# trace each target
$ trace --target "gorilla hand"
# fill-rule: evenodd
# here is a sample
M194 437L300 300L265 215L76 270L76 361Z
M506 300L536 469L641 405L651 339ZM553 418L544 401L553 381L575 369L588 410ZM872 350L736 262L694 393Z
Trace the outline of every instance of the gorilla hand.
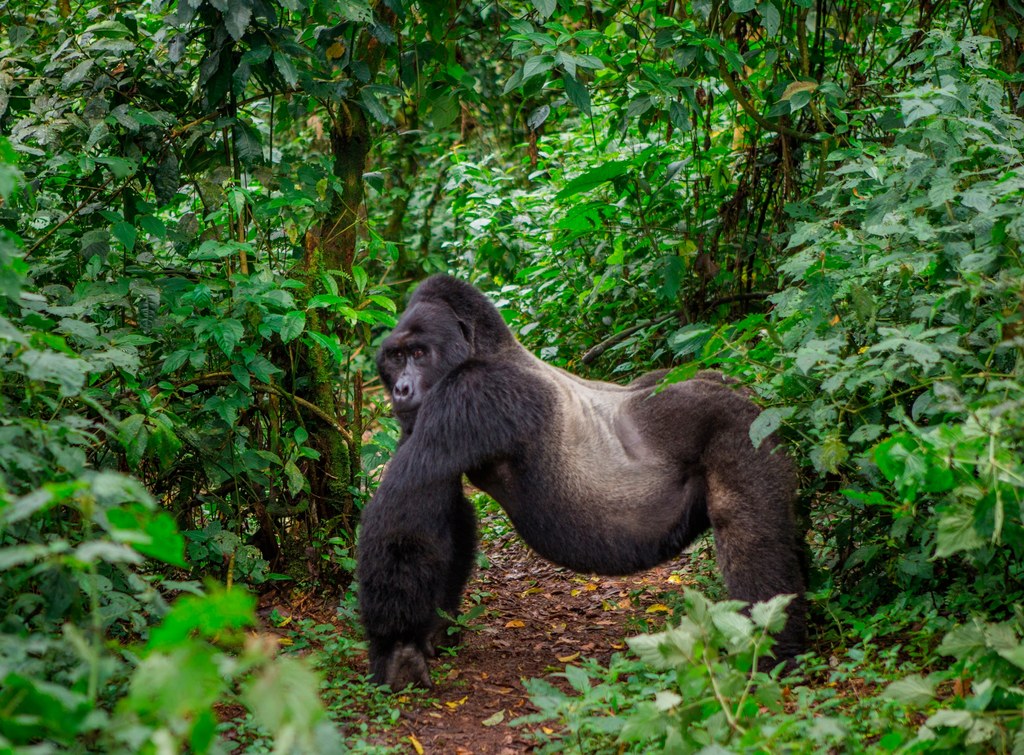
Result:
M428 659L426 653L414 644L408 643L400 643L395 645L387 656L383 660L383 679L376 680L389 686L392 691L399 691L411 685L428 689L432 687L428 665Z

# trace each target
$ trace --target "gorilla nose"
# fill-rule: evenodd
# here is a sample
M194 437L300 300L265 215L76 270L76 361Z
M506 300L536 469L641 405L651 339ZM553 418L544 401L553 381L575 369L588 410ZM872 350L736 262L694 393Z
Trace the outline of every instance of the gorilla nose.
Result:
M411 381L401 379L395 383L392 392L392 399L394 403L407 403L411 401L413 397L413 386Z

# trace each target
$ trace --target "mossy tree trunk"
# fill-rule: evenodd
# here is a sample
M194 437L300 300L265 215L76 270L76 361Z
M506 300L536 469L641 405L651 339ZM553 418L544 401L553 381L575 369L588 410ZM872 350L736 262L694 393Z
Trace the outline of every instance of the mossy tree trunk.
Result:
M330 139L333 161L333 173L341 189L334 194L329 215L323 218L307 236L304 265L308 297L322 292L323 276L332 276L343 295L349 289L364 215L362 208L364 197L363 177L372 144L371 124L358 102L358 88L350 99L329 107L331 118ZM356 379L346 392L352 398L347 406L336 390L339 368L321 346L312 345L304 359L308 367L309 399L348 431L346 436L336 429L326 429L313 441L321 456L309 478L317 520L336 522L330 529L354 533L357 519L352 492L357 481L362 422L361 380ZM385 60L387 48L365 30L358 45L357 57L366 63L373 81ZM393 25L397 18L384 3L378 2L374 10L378 23ZM307 314L309 328L324 333L325 321L321 310L310 309ZM343 342L347 334L340 333Z

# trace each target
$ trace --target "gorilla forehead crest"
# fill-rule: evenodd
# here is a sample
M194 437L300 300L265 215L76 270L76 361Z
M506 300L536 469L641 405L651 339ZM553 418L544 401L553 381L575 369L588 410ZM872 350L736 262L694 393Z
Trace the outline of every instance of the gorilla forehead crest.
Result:
M441 615L456 616L475 555L476 527L473 508L463 495L462 475L501 503L523 540L546 559L582 572L625 575L672 559L709 527L714 533L719 565L731 596L754 603L781 594L796 594L775 651L779 658L791 658L803 648L805 620L803 539L794 518L795 475L790 461L771 438L755 449L748 432L760 409L718 373L703 373L652 394L665 372L648 373L626 386L587 380L543 363L518 343L491 302L476 288L448 276L433 276L418 287L392 334L382 344L376 363L403 431L399 446L363 518L358 557L361 617L368 636L372 678L397 690L409 684L430 686L429 661L449 627Z

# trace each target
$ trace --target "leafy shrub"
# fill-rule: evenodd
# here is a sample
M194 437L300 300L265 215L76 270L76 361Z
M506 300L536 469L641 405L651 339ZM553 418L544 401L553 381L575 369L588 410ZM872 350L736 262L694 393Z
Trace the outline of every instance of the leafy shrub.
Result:
M157 563L169 570L185 568L185 541L173 519L138 481L94 464L88 451L118 431L91 395L91 380L109 366L102 356L81 353L67 335L88 330L81 321L66 321L62 331L45 317L50 305L29 280L17 237L0 231L0 512L0 706L0 748L55 746L111 752L217 751L216 706L234 699L246 704L284 752L336 748L337 732L324 720L315 675L296 659L274 659L275 644L248 637L255 622L255 599L243 590L203 592L196 583L177 583L153 573ZM0 162L0 200L12 189L15 172ZM195 592L168 606L167 595L184 590ZM5 144L0 140L0 157L10 158Z
M740 611L744 604L736 601L711 602L695 591L686 589L679 624L659 633L631 638L628 645L642 660L642 665L616 658L608 669L568 667L562 675L575 692L568 694L545 680L530 680L525 684L540 712L519 722L557 720L567 731L545 751L560 752L572 742L583 752L641 752L774 751L778 750L814 752L846 741L847 729L838 718L808 714L806 709L789 712L786 704L794 695L780 677L781 665L769 674L758 670L759 661L767 660L773 642L771 634L783 628L789 595L751 606L749 615Z
M1017 147L1024 135L1024 122L1004 109L1000 84L988 77L978 51L987 40L972 38L959 42L934 34L929 43L900 65L914 66L913 86L898 95L906 125L895 133L892 145L863 145L834 153L835 178L810 207L793 208L800 217L819 217L797 223L788 241L792 252L782 267L792 284L771 298L776 306L770 318L755 316L723 330L693 325L673 340L680 355L702 354L702 360L746 376L773 403L752 432L755 440L780 424L812 465L828 505L816 512L830 538L820 544L830 552L828 568L845 571L847 580L862 576L866 598L924 582L934 586L960 578L960 571L933 558L965 557L976 568L1020 574L1022 450L1021 410L1024 405L1020 336L1024 186L1017 175L1024 160Z

